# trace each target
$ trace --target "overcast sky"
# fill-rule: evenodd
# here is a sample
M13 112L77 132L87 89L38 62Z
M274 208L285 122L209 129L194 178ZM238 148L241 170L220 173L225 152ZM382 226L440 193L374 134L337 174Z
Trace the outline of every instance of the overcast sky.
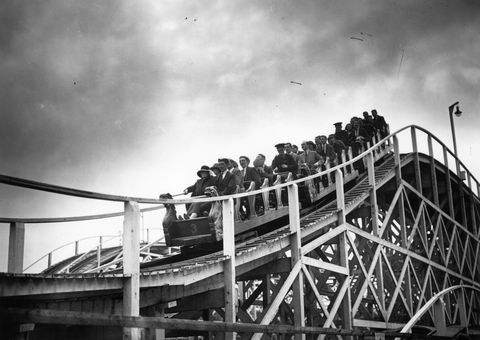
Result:
M447 106L458 100L464 114L455 120L460 157L476 175L480 177L480 162L475 151L479 149L480 117L480 1L418 1L313 1L81 1L65 0L21 1L6 0L0 3L0 173L75 188L113 194L156 197L163 192L179 193L196 179L196 170L203 164L212 165L218 157L238 158L241 154L254 158L259 151L272 160L277 142L299 143L314 136L333 132L333 124L374 108L389 121L392 131L412 123L423 126L452 146ZM108 205L7 187L0 185L0 215L15 217L68 216L121 210L121 205ZM33 248L35 239L46 253L52 243L44 240L68 227L27 226L27 249ZM5 242L8 226L0 224L0 236Z

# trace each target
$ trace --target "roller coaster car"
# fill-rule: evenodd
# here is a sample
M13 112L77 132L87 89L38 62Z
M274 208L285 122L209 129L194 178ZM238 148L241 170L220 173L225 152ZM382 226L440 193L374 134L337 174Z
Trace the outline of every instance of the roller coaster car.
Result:
M188 219L179 219L174 204L164 204L166 211L162 224L165 237L166 246L189 246L208 243L214 243L222 239L222 207L220 202L213 202L208 216ZM205 190L206 195L211 197L218 196L216 187L207 187ZM162 194L159 198L165 198L170 199L173 197L169 194Z
M212 243L220 240L216 235L214 223L210 222L210 217L200 217L184 220L178 220L174 221L166 228L164 228L165 239L167 246L188 246L206 243Z

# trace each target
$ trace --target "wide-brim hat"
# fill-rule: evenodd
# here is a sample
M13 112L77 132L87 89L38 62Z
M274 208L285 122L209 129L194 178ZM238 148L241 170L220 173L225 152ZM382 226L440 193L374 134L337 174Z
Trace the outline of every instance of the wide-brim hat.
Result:
M220 163L216 163L211 167L209 168L212 170L216 169L220 171L220 172L223 170L221 169L225 167L225 163L221 162L222 163L218 162Z
M285 143L279 143L275 145L275 148L285 148Z
M202 166L201 166L200 170L197 171L197 176L200 177L201 177L201 173L203 172L210 173L210 167L209 167L205 165L204 165Z

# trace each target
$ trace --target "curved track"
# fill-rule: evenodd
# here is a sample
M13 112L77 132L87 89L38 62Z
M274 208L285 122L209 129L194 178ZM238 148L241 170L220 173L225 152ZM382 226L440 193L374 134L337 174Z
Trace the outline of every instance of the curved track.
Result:
M219 318L227 322L230 316L243 323L278 324L347 329L401 329L436 293L460 284L480 288L480 226L480 203L477 189L471 186L473 177L469 172L465 182L449 169L446 155L443 162L434 159L432 154L418 153L415 131L426 131L412 126L413 151L400 155L396 133L392 137L395 150L373 164L374 155L382 148L379 143L363 155L368 171L358 178L353 186L344 186L337 170L336 195L297 220L295 211L298 201L289 201L290 222L271 232L235 245L233 258L224 250L188 259L172 255L170 264L161 259L143 263L139 275L139 300L141 315L153 315L159 307L172 318L213 320ZM123 312L124 274L113 272L97 274L42 275L0 274L0 300L7 306L118 314ZM446 294L444 310L428 310L416 324L439 334L480 323L480 299L473 291L458 295ZM85 270L96 261L96 257L80 262L77 270ZM232 281L237 284L236 297L229 301L228 294L232 294ZM283 185L295 193L294 183ZM428 134L428 146L431 151L432 136ZM238 307L231 310L232 301L238 301ZM104 259L115 256L113 248ZM259 335L243 334L257 340ZM187 333L171 332L171 337ZM36 297L34 305L28 297ZM445 156L448 150L442 143Z

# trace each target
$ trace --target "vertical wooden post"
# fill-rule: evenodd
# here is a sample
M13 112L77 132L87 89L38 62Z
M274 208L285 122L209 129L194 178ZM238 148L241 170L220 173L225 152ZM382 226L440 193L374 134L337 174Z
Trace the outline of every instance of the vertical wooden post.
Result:
M123 299L123 316L139 316L140 307L139 298L140 300L139 292L140 284L139 279L140 269L139 262L140 240L140 211L138 203L133 201L124 202L124 206L123 243L123 272L124 276ZM140 329L136 328L125 328L123 330L123 338L127 340L140 340Z
M23 273L24 252L25 232L25 227L24 223L20 222L11 222L10 225L9 241L8 252L8 258L7 271L10 273Z
M403 249L408 249L407 229L405 213L404 198L404 192L402 191L399 198L398 203L399 223L401 227L401 239ZM394 149L395 169L397 188L398 191L402 184L401 165L398 137L394 134L393 139ZM411 279L410 272L411 271L407 270L404 280L405 280L405 294L406 298L410 316L413 316L413 304L411 290Z
M455 219L454 205L453 202L452 185L451 180L450 171L448 167L448 161L447 150L445 146L443 146L444 163L446 170L446 185L445 185L447 192L449 210L449 214L452 219Z
M298 197L298 188L297 184L288 185L289 224L290 228L291 259L292 267L293 268L297 262L301 262L301 242L300 219L300 207ZM302 272L300 271L292 286L293 296L294 320L295 326L300 327L305 327L304 296L304 285ZM295 334L295 340L305 340L305 334Z
M162 329L159 328L155 329L155 340L165 340L165 329ZM162 317L162 318L166 316L165 315L164 308L162 307L157 310L155 310L155 316Z
M342 172L338 168L335 173L336 195L337 199L338 221L338 225L346 223L345 206L344 185ZM342 302L342 328L346 330L353 330L353 317L351 307L351 288L349 283ZM344 232L339 235L339 255L340 265L346 268L349 268L347 240L346 232ZM350 277L346 275L345 280L350 281ZM344 337L347 339L351 339L351 337Z
M235 249L235 241L234 237L235 233L234 226L234 208L233 199L231 198L222 201L223 223L223 250L224 254L227 258L224 263L225 311L225 315L224 322L236 322L236 292L235 285L236 287ZM236 337L236 332L225 332L225 340L234 340Z
M353 151L351 146L349 146L348 149L347 157L347 161L351 160L353 157ZM353 164L350 164L349 167L349 171L347 172L352 173L354 169Z
M438 184L436 174L435 160L434 155L431 135L428 135L428 145L430 161L431 183L433 195L433 200L435 204L435 205L439 206L440 204L439 199Z
M377 236L379 235L378 212L378 208L376 190L375 176L374 159L374 151L368 154L367 159L367 167L370 190L371 221L372 231L373 235ZM383 280L383 266L382 257L380 256L377 262L375 269L375 275L377 279L377 293L382 305L381 308L385 309L384 281Z
M423 194L422 185L421 172L419 159L417 141L416 132L415 127L411 127L411 132L412 144L414 160L415 179L416 189L422 194Z
M460 321L460 325L464 327L467 327L467 333L468 331L468 318L466 308L464 292L464 288L457 290L457 302L459 310Z
M475 197L473 191L471 178L471 174L469 171L467 174L468 184L468 186L470 190L470 210L471 226L471 230L474 235L477 235L477 229L478 231L477 224L475 210Z
M434 315L434 321L436 332L439 336L445 336L447 330L446 326L445 311L444 300L441 298L435 302L433 307Z

